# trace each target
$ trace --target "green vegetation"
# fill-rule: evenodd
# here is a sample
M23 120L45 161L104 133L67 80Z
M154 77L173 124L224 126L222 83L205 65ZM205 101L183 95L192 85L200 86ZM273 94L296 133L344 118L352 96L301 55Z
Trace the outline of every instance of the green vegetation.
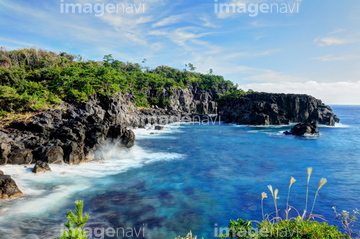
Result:
M240 219L236 221L230 221L229 227L230 229L228 235L223 235L223 237L238 238L262 239L263 238L278 239L276 238L293 239L302 239L300 238L315 239L323 238L335 239L352 238L347 236L340 232L336 226L329 225L326 223L322 223L315 221L302 220L301 218L297 218L293 220L285 220L274 223L267 221L263 221L257 224L255 229L252 221L244 221Z
M83 214L84 202L82 201L75 201L76 214L75 214L71 211L67 212L66 216L67 216L68 221L64 224L67 230L67 231L63 232L60 238L56 238L59 239L88 239L87 234L85 229L84 228L86 224L90 217L88 214Z
M4 115L9 112L30 111L35 111L48 108L61 102L85 102L92 94L109 95L115 95L119 93L134 93L136 106L147 107L154 105L164 107L170 103L169 97L174 94L174 90L181 89L194 85L206 90L213 90L217 92L233 92L230 97L227 93L226 98L238 96L236 86L232 82L224 80L222 76L210 74L195 73L196 67L190 63L186 65L191 71L183 71L166 66L159 66L152 70L137 63L123 62L115 59L111 55L105 55L102 61L83 60L81 56L77 56L63 52L59 53L32 48L21 49L8 51L0 47L0 115ZM142 63L146 62L145 58Z
M316 190L310 213L307 212L308 204L309 185L312 172L312 168L310 166L307 170L307 178L305 204L304 212L301 214L293 207L289 205L290 192L292 186L297 180L291 176L288 188L285 213L286 218L282 219L279 215L278 202L279 189L273 189L272 185L267 186L272 196L275 212L268 214L264 214L263 200L268 197L265 192L261 193L261 208L263 217L263 221L257 223L256 228L253 227L253 221L238 219L237 221L231 220L229 224L229 232L219 236L226 239L226 237L233 238L284 238L288 239L293 238L306 238L310 239L327 238L351 238L352 231L351 228L353 222L358 219L355 216L359 211L354 211L353 215L349 215L346 211L341 214L337 213L334 208L336 215L341 221L344 228L347 232L346 234L341 233L336 226L329 225L324 222L319 222L313 219L318 218L324 220L322 216L313 214L314 208L319 191L327 182L326 178L321 179ZM289 217L289 212L292 210L296 212L297 216L293 217Z
M337 212L336 207L333 207L333 208L335 214L335 218L337 218L341 223L346 235L350 236L355 235L358 237L356 238L360 237L360 233L358 233L354 232L352 228L353 228L355 222L358 220L357 215L360 214L359 210L357 209L351 211L353 212L349 212L345 210L344 210L340 213Z
M185 236L187 237L183 237L179 236L174 239L197 239L197 236L193 236L191 231Z

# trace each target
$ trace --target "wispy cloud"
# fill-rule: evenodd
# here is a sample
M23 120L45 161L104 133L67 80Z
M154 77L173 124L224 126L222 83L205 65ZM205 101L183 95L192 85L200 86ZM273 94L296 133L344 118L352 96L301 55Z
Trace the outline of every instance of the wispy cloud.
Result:
M313 41L319 45L317 46L322 46L320 47L326 46L337 45L341 45L353 42L355 41L352 39L343 39L331 37L324 37L322 38L317 38Z
M150 36L151 35L164 36L166 37L175 43L181 46L184 46L185 42L189 41L190 40L200 38L207 35L212 34L208 32L201 32L202 30L201 28L195 27L181 27L183 28L178 28L174 30L173 29L161 30L157 30L149 31Z
M208 17L200 17L199 20L200 20L200 24L205 27L215 28L219 28L220 26L213 23L212 23Z
M178 23L182 21L186 18L186 15L184 14L180 14L182 15L175 15L168 17L165 18L153 24L152 25L153 28L166 26L171 25Z
M358 58L360 58L360 56L358 55L352 55L340 56L336 56L332 54L327 55L318 57L316 57L312 58L312 59L322 61L343 61L352 60Z
M338 28L329 33L330 34L336 34L341 33L346 31L346 29Z

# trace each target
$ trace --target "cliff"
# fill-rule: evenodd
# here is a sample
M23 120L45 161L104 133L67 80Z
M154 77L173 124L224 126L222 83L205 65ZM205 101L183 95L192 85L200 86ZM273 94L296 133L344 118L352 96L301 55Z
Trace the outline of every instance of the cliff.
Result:
M15 121L0 130L0 165L7 164L29 164L34 163L38 160L49 163L63 163L74 164L104 158L100 149L109 141L129 148L134 145L135 135L128 127L143 127L147 124L165 124L180 121L182 117L191 118L192 114L213 114L220 110L221 120L238 124L261 125L272 125L287 124L295 122L312 123L316 122L327 125L333 125L339 120L329 107L325 105L319 100L307 95L279 94L256 93L228 101L225 105L219 110L216 102L219 98L218 94L227 89L216 90L216 89L205 90L196 85L192 85L184 90L174 90L173 94L167 96L164 90L161 97L168 97L170 103L162 108L155 106L145 109L139 109L134 106L135 98L132 94L121 94L114 96L93 95L87 102L78 104L64 104L52 110L48 110L36 115L25 121ZM148 97L160 97L152 94L149 90Z
M221 109L221 120L231 123L254 125L277 125L293 123L316 123L333 126L341 120L333 113L331 108L322 103L322 101L313 97L308 95L292 94L281 94L259 93L255 93L231 100Z
M182 117L191 118L190 114L214 114L217 110L218 91L214 90L204 90L194 84L183 90L175 90L173 95L161 94L161 97L169 97L170 103L163 108L155 107L140 110L134 105L135 97L131 94L121 94L114 96L92 95L87 102L78 104L63 104L54 109L45 111L26 120L15 121L0 130L0 165L9 164L32 164L38 160L49 163L59 163L78 164L82 162L104 158L100 149L107 143L110 142L130 148L134 145L135 135L128 127L143 127L147 124L165 124L180 121ZM150 90L148 97L155 97Z
M130 97L120 95L116 97L98 97L94 95L88 102L77 105L71 105L67 104L57 107L59 109L49 110L34 116L26 121L15 121L0 131L0 164L31 164L38 160L50 163L62 163L77 164L86 161L102 158L101 151L95 151L109 141L120 144L128 148L133 146L135 138L134 133L125 127L131 125L137 125L139 120L135 108L130 101Z
M165 89L161 94L159 94L153 91L148 91L146 95L150 98L154 97L158 98L163 97L167 98L169 104L163 107L167 110L178 112L193 114L217 114L218 110L218 106L217 102L219 98L219 94L223 94L234 87L221 87L217 88L213 87L209 89L205 89L201 88L198 84L189 84L191 85L184 89L176 89L172 88L169 94Z

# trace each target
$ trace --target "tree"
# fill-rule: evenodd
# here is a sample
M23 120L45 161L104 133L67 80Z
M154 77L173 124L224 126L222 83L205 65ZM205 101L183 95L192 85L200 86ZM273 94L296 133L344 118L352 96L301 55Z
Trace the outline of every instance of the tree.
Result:
M188 63L188 65L190 69L190 71L195 71L196 69L196 68L192 63ZM186 65L185 64L185 66L186 66Z
M209 74L212 75L213 73L213 69L209 69Z
M88 239L87 235L86 230L84 230L86 223L89 219L91 217L87 214L84 215L83 212L84 202L81 200L77 200L79 201L75 201L76 213L75 215L72 211L68 211L66 215L68 220L65 224L64 222L65 228L66 226L67 231L63 232L60 238L56 238L59 239Z

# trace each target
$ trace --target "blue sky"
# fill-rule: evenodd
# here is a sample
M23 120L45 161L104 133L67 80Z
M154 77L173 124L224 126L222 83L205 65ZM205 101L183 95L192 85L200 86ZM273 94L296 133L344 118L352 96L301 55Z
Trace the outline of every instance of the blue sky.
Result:
M25 47L37 47L57 52L64 51L81 55L87 59L100 60L108 53L123 61L140 62L146 57L148 66L167 65L181 69L189 62L197 66L197 71L205 73L212 69L215 74L223 75L227 79L237 83L242 88L269 92L302 93L310 94L321 99L328 104L360 104L360 0L340 0L206 0L187 1L159 0L0 0L0 45L10 50ZM84 12L86 7L92 7L92 13L80 13L77 8L75 12L66 13L65 4L80 3ZM255 12L256 7L267 5L273 4L273 12ZM118 12L101 12L102 7L125 6L118 8ZM278 13L276 7L286 6ZM230 7L235 6L235 14ZM225 6L230 6L228 13Z

